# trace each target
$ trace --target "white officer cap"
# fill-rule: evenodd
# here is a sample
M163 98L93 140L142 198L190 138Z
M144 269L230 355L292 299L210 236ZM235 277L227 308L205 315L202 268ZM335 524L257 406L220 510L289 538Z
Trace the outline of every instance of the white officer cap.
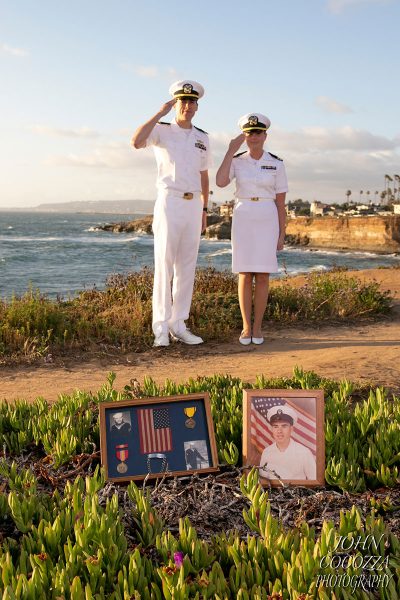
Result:
M262 114L258 113L248 113L240 118L238 122L240 129L244 132L255 130L261 130L266 131L270 127L271 123L268 117Z
M289 422L292 426L296 423L298 418L297 413L292 407L285 405L274 406L268 410L267 415L267 420L271 425L278 421Z
M181 97L197 99L201 98L204 94L204 89L202 85L195 81L191 80L181 80L172 84L169 89L169 93L175 98L183 98Z

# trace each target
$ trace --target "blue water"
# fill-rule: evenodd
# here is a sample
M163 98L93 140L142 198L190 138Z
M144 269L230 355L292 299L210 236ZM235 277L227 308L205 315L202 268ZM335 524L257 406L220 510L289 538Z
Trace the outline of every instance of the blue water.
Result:
M109 222L125 221L131 219L127 215L0 212L0 298L10 298L14 294L20 294L32 287L53 298L59 296L67 298L84 289L103 289L108 275L116 273L128 273L144 266L153 266L153 240L151 236L121 233L117 234L93 230L96 226ZM296 248L286 248L279 256L280 275L328 269L334 266L343 266L353 269L400 265L400 256L365 253L307 250ZM219 270L230 269L231 254L229 241L210 241L201 239L198 266L213 266Z

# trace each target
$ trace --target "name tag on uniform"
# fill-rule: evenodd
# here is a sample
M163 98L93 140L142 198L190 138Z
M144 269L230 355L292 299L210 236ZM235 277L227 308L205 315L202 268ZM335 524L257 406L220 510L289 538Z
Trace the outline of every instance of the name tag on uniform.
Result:
M207 149L205 145L200 141L198 141L195 143L195 147L200 148L202 150L206 151Z
M276 170L276 166L263 165L262 164L261 169L270 170Z

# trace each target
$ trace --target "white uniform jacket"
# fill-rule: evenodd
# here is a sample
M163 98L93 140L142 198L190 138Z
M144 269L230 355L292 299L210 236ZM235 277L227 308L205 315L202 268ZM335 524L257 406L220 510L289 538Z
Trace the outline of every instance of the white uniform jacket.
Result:
M316 480L316 461L310 449L291 439L287 448L283 451L279 450L275 442L265 448L262 454L260 462L260 476L270 479L278 479L275 473L283 480Z
M201 193L201 183L200 172L208 170L212 163L210 153L208 134L194 126L190 129L183 129L174 121L170 123L157 122L145 145L153 147L158 169L157 180L157 188L159 192L183 193L187 192L196 193Z
M253 159L247 151L233 158L231 165L229 176L230 182L234 177L236 181L236 192L235 194L237 198L246 198L257 197L275 199L277 193L288 192L288 186L285 168L283 161L268 152L264 151L262 157L258 160Z

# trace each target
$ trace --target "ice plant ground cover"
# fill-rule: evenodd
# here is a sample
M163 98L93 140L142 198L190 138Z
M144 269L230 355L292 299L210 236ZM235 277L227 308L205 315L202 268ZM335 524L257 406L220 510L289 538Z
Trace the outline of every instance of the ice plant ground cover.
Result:
M50 405L41 397L30 405L22 400L13 404L3 403L0 408L0 431L3 454L0 464L0 589L3 599L52 599L211 598L298 599L381 598L389 600L400 597L400 546L399 533L400 499L399 475L400 457L400 400L381 389L359 388L347 381L336 382L297 368L291 378L269 380L260 376L255 385L224 375L192 379L179 386L168 380L163 387L146 378L142 385L127 384L121 393L114 388L114 374L96 394L77 392ZM208 390L210 394L221 470L217 475L166 479L149 485L117 485L106 482L99 465L98 403L135 397L164 396ZM326 486L315 490L287 487L271 490L259 487L257 469L245 474L241 472L242 389L247 388L324 388L326 401Z

